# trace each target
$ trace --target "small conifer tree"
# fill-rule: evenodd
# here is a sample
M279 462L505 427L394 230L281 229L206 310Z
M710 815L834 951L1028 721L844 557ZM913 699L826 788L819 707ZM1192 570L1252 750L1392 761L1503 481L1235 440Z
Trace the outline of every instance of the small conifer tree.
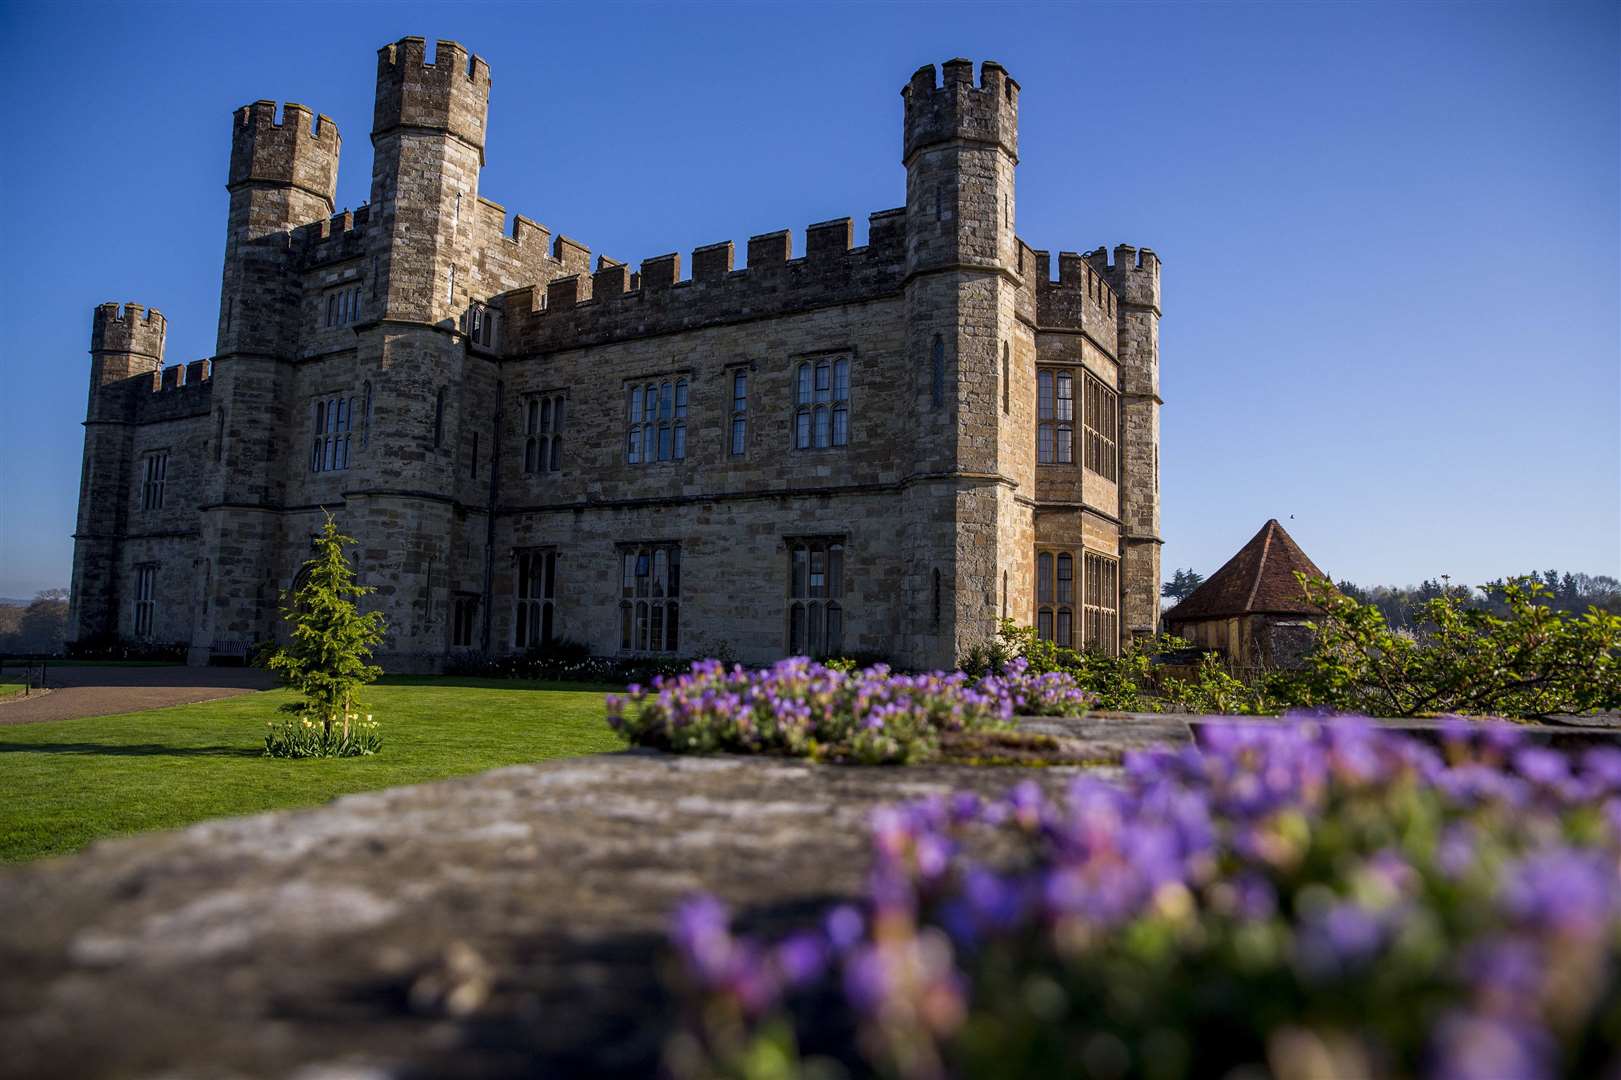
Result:
M315 555L303 565L303 584L287 596L284 614L292 624L291 643L270 655L267 665L303 698L281 708L299 718L270 731L265 752L272 756L349 756L374 752L381 742L369 717L361 723L359 689L381 675L381 668L370 663L373 648L383 640L385 619L381 612L359 613L354 600L374 590L359 583L343 549L357 542L341 533L329 513L320 535L315 539Z

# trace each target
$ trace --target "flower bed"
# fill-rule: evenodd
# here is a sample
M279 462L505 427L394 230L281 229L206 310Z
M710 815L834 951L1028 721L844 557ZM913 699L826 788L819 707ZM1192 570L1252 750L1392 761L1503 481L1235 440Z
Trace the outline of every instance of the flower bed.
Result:
M734 934L719 902L698 897L678 912L673 929L688 1011L666 1061L677 1076L795 1075L824 1055L842 1070L908 1077L1184 1076L1189 1075L1524 1077L1615 1075L1621 1028L1621 750L1596 748L1575 759L1527 745L1510 728L1477 724L1448 730L1441 750L1352 721L1206 728L1204 749L1131 754L1119 783L1083 776L1056 799L1029 781L995 802L968 795L884 809L873 820L873 862L865 904L835 908L815 925L775 941Z
M608 721L634 743L682 753L731 752L778 754L867 763L902 763L928 757L937 749L941 733L989 730L1005 724L1015 715L1083 715L1094 701L1066 673L1030 674L1022 658L1010 662L1002 672L975 680L960 672L901 676L882 664L848 673L802 658L790 658L764 670L749 670L712 660L694 663L690 671L675 678L658 677L649 691L633 685L626 696L608 696Z

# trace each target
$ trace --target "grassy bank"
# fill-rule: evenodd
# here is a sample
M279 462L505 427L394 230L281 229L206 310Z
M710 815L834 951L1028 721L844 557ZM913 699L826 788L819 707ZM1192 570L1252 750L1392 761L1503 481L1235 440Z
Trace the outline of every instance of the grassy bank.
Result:
M17 861L73 851L100 837L183 825L214 817L317 804L343 794L476 772L500 766L618 749L624 744L604 722L603 690L574 684L532 683L448 677L390 677L368 691L368 709L383 726L384 748L378 756L358 759L287 761L261 757L265 725L291 696L280 689L217 701L121 715L0 727L0 861Z

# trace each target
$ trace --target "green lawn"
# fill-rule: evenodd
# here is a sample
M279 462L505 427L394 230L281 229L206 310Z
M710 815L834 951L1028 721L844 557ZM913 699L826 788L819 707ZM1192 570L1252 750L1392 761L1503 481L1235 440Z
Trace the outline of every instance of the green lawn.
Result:
M605 725L603 699L607 687L446 677L389 677L367 691L367 708L382 726L383 752L367 758L290 761L261 757L265 724L292 695L280 690L203 703L115 716L0 727L0 862L72 852L98 837L178 826L213 817L316 804L347 793L471 773L505 765L619 749L625 743Z
M20 677L14 679L9 677L0 677L0 699L15 694L21 694L24 689L24 685Z

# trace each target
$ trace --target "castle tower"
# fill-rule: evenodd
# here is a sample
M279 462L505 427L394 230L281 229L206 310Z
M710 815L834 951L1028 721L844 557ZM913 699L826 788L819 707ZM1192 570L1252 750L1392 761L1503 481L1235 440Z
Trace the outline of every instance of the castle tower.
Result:
M323 114L312 123L312 112L301 104L287 103L278 124L275 101L261 100L234 112L227 189L231 196L216 354L223 355L239 351L277 352L289 329L285 324L292 297L285 276L285 245L276 240L293 227L329 218L333 211L341 143L336 124Z
M131 389L149 393L163 364L166 322L161 312L134 304L104 303L93 312L90 352L92 359L74 553L73 583L66 639L71 643L89 642L116 633L116 589L118 539L125 531L133 454L133 430L130 421ZM129 382L143 376L138 386Z
M382 235L395 257L381 260L375 291L389 318L433 325L458 319L467 306L470 275L466 261L471 247L491 81L488 64L454 41L437 41L432 65L425 63L425 39L408 36L379 50L372 139L374 152L370 206L383 222ZM408 240L411 258L397 257Z
M491 77L488 64L454 41L436 41L431 64L423 37L406 37L378 51L373 130L373 158L365 302L376 327L361 344L358 374L376 389L375 422L359 482L345 494L345 528L390 555L390 563L375 568L376 579L388 582L392 607L386 652L435 655L446 648L450 589L474 551L483 553L482 518L472 522L452 509L458 497L477 492L473 473L480 452L474 443L471 464L463 464L463 438L483 435L484 484L495 433L489 413L474 417L473 399L494 381L494 367L485 358L469 358L460 321L475 296L470 292Z
M341 141L334 121L297 103L284 104L279 124L274 101L262 100L234 111L227 183L230 200L211 404L212 451L202 465L200 501L203 550L216 553L203 606L193 623L193 660L205 660L212 640L263 640L276 614L274 555L281 541L278 514L290 455L302 453L287 436L287 401L299 336L301 286L292 267L288 230L330 217L334 206Z
M1103 269L1118 298L1118 354L1121 383L1120 439L1122 547L1121 592L1122 627L1134 636L1153 635L1159 625L1161 572L1158 456L1160 399L1159 378L1160 262L1153 250L1121 244L1114 248L1112 265L1101 247L1089 257L1096 269Z
M906 348L913 379L913 407L919 420L915 472L930 479L909 488L907 498L924 501L910 517L928 534L912 538L916 559L908 609L919 613L909 650L915 661L950 667L969 645L993 636L998 613L994 584L1005 544L998 523L1013 509L1009 490L999 482L1003 417L998 407L1001 355L1016 333L1015 305L1020 282L1014 225L1019 86L996 62L983 62L977 86L971 61L958 59L944 63L941 83L932 64L918 70L904 89L904 163L907 173Z

